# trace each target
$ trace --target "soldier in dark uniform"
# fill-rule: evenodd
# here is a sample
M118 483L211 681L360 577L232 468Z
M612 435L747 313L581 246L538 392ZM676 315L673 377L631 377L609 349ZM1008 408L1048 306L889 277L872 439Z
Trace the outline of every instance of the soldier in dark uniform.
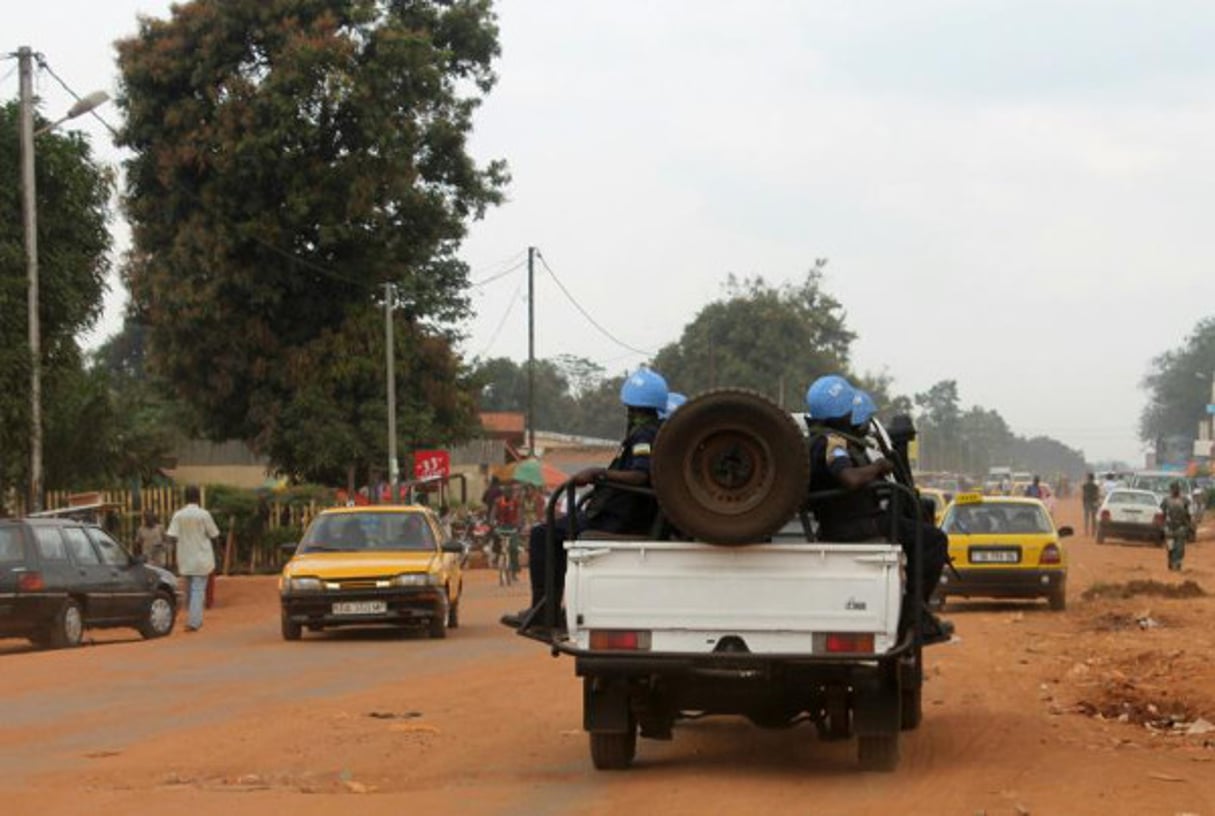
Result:
M653 443L660 425L660 412L667 411L668 387L661 375L647 368L641 368L624 381L620 397L627 410L627 433L617 454L608 466L584 469L571 478L576 486L595 485L582 510L575 514L575 531L596 530L615 533L647 534L658 510L653 497L614 488L612 482L646 488L650 483L650 460ZM517 627L530 618L537 626L543 619L543 610L539 608L545 601L546 547L547 525L539 524L532 528L529 540L529 570L533 606L514 615L503 615L502 622ZM557 596L554 600L557 609L561 606L566 568L566 553L563 546L569 525L561 518L553 532L556 540L555 587Z
M889 522L878 497L870 490L862 489L887 478L896 471L895 463L884 457L874 459L862 433L872 414L872 400L858 400L856 390L842 377L831 375L817 379L807 392L807 421L810 434L811 493L844 489L845 494L824 500L816 500L810 508L819 523L819 539L834 542L886 541L890 531ZM948 539L940 529L920 518L916 508L912 507L896 520L896 537L906 556L909 575L922 574L923 597L905 596L903 620L909 621L917 603L926 604L940 578L948 556ZM930 643L948 640L952 632L952 625L935 617L925 609L921 610L923 642ZM922 564L915 547L917 527L922 540Z

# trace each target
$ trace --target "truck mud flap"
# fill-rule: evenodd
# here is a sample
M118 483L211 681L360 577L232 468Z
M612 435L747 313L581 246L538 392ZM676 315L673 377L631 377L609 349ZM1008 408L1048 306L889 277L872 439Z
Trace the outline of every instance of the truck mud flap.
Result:
M635 727L630 712L629 691L627 682L622 680L607 680L601 677L586 676L583 683L584 697L583 711L584 715L584 729L589 732L610 733L627 733Z
M901 699L899 691L898 668L891 666L883 666L875 670L855 673L853 680L853 729L858 736L891 734L899 732L901 723Z

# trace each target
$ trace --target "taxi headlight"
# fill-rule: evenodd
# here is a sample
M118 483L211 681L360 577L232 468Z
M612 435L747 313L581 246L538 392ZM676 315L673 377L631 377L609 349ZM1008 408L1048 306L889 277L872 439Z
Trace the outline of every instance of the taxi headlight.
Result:
M306 592L319 591L324 588L320 579L315 577L291 577L286 585L289 592Z
M392 586L401 587L432 586L438 583L438 576L431 573L406 573L395 576L392 580Z

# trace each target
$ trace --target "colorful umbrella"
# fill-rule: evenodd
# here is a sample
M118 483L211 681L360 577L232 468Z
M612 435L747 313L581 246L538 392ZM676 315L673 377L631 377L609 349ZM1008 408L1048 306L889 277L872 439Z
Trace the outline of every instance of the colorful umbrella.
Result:
M499 478L505 481L513 481L545 488L550 490L556 488L570 478L563 472L534 458L529 458L506 466L496 471Z

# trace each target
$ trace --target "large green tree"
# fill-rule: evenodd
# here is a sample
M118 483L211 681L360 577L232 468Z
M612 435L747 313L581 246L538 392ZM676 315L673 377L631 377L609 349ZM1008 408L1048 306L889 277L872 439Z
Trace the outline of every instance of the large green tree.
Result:
M113 189L112 173L94 160L88 141L78 132L55 130L36 136L35 162L40 291L39 306L43 370L44 442L47 489L62 488L84 477L80 469L97 460L83 451L64 447L73 439L87 441L61 422L76 422L68 406L83 395L76 391L84 365L75 337L99 318L109 265L108 203ZM0 178L7 180L0 187L0 487L21 485L28 479L30 411L30 363L27 313L28 283L21 202L17 103L0 106ZM47 124L40 116L35 127Z
M335 443L315 437L339 430L298 416L308 378L292 368L302 361L335 366L334 349L365 349L364 318L388 281L398 285L397 318L403 326L430 327L417 335L450 340L443 328L466 313L467 268L455 255L469 221L500 200L506 176L501 162L479 167L466 150L474 110L496 80L490 64L498 53L497 28L488 0L197 0L173 6L169 19L141 18L138 35L118 43L122 107L128 118L120 141L130 149L128 207L136 247L125 273L139 320L147 326L152 366L198 411L202 429L209 437L247 439L287 469L314 469L309 449ZM386 392L335 387L343 372L316 370L314 375L333 396L376 403ZM432 420L403 413L424 408L402 391L402 434ZM436 366L425 379L451 371L456 361L422 355ZM351 465L364 465L371 450L350 447ZM333 408L342 417L354 417L360 407L350 402ZM461 422L434 431L437 437L456 431ZM411 373L402 360L398 382Z
M1160 446L1171 437L1195 438L1199 420L1205 416L1205 407L1210 400L1213 376L1215 378L1215 317L1209 317L1200 321L1181 346L1163 353L1153 359L1148 373L1144 378L1142 384L1147 393L1147 401L1140 418L1140 436L1142 440Z
M387 464L387 410L384 380L385 341L382 310L352 306L344 323L307 346L291 352L287 362L287 384L296 396L283 410L278 423L262 447L283 470L313 481L354 485L365 476L360 466L384 474ZM399 451L404 469L411 448L440 446L471 433L476 419L473 390L445 335L398 318L394 332L397 379L398 433L408 444Z
M822 288L822 271L825 261L818 262L799 282L776 286L759 277L740 279L731 275L727 280L724 297L705 306L684 329L678 341L660 349L653 366L663 374L674 390L692 394L721 384L754 389L782 402L792 410L801 406L806 387L819 375L835 372L847 372L849 351L854 335L846 326L844 310L839 302Z

